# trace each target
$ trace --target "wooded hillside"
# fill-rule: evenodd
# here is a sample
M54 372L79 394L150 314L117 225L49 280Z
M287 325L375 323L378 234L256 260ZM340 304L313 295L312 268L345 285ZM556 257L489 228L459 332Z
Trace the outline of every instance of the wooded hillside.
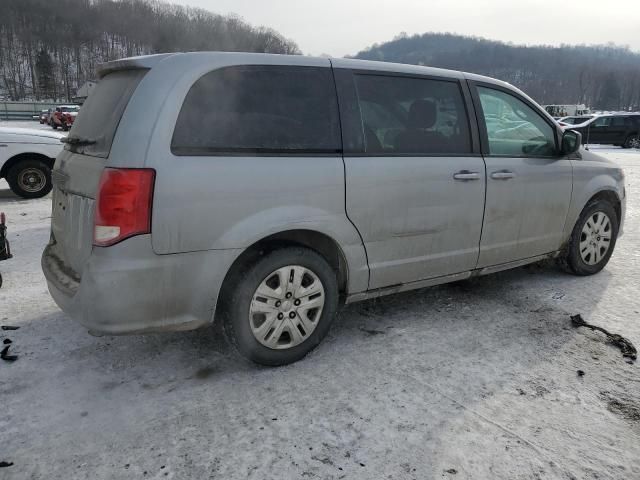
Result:
M2 0L0 10L0 98L3 94L10 100L34 99L67 100L74 96L78 87L92 77L97 64L122 57L162 52L210 50L280 53L299 53L297 45L270 28L250 26L239 18L222 16L200 9L182 7L150 0Z
M447 34L427 33L413 36L401 35L389 42L378 44L358 53L354 58L426 65L466 71L486 75L504 80L522 89L541 104L584 104L601 110L640 110L640 55L627 49L613 46L518 46L484 39Z

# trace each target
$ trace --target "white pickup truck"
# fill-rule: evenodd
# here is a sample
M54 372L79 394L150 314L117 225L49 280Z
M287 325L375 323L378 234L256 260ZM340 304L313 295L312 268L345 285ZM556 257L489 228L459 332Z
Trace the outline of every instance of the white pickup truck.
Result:
M24 198L39 198L49 193L52 187L51 172L56 157L64 147L60 140L64 135L56 132L24 128L14 128L0 127L0 178L5 178L14 193Z

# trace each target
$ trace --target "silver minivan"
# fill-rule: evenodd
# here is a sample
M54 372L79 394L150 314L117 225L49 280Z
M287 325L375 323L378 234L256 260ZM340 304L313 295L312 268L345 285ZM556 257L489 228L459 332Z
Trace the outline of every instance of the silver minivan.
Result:
M622 228L625 209L624 177L620 167L582 148L579 133L562 130L540 106L510 84L477 75L425 67L353 60L257 54L202 52L144 56L107 63L98 72L100 80L80 112L55 163L51 236L41 261L50 292L59 306L95 334L120 334L193 329L220 320L229 339L245 357L264 365L279 365L297 361L314 348L326 334L340 304L491 273L554 257L574 275L592 275L606 266Z

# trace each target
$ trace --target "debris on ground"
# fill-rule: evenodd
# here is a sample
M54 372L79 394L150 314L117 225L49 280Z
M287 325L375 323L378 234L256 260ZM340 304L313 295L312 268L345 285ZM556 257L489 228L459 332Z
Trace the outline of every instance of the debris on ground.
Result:
M577 370L577 375L581 377L585 375L585 372L582 370Z
M0 461L0 468L8 467L13 466L13 462Z
M0 352L0 359L10 362L17 360L18 356L16 355L9 355L8 353L10 346L11 345L6 345Z
M595 331L599 331L605 334L610 342L616 346L621 350L623 357L628 358L634 361L637 359L637 350L633 344L629 340L622 336L617 334L613 334L601 327L590 324L583 319L580 314L571 316L571 322L574 327L585 327Z
M386 332L378 330L372 329L368 329L360 325L359 330L371 336L385 334Z
M4 325L0 327L1 329L6 331L11 330L17 330L21 327L15 326Z

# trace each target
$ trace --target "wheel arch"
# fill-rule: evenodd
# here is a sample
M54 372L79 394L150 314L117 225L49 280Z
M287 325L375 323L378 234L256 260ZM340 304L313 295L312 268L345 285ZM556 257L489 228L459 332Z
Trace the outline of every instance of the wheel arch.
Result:
M6 178L8 173L11 168L20 162L26 160L38 160L42 161L47 164L49 168L53 168L55 159L41 153L31 152L22 152L11 157L4 163L0 169L0 178Z
M616 191L611 189L603 189L592 195L582 207L581 212L583 211L585 207L594 201L603 200L608 202L612 204L616 213L617 217L618 223L620 223L622 215L622 210L621 201Z
M279 232L266 236L255 242L244 250L236 259L230 267L223 284L230 278L233 271L243 267L260 256L275 250L292 246L305 247L315 251L325 259L336 273L338 281L338 287L341 292L346 291L348 279L348 263L344 252L336 240L326 234L316 230L302 229L293 229Z
M269 235L255 242L243 251L234 261L226 273L221 287L216 310L216 315L221 311L225 311L225 303L231 290L245 268L267 253L288 247L303 247L311 249L323 257L336 273L339 291L341 296L345 296L348 288L349 267L345 253L336 240L327 235L316 230L300 229L282 231Z

